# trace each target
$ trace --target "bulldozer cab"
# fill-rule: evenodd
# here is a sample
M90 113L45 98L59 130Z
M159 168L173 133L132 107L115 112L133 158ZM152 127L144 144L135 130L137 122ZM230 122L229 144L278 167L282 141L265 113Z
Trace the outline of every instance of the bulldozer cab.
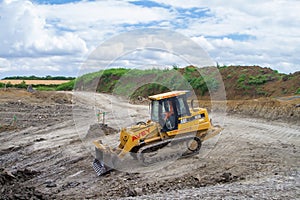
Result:
M189 116L190 112L188 107L187 100L188 91L174 91L172 92L166 93L158 95L150 96L149 98L151 101L151 120L155 122L157 122L161 125L162 129L161 131L164 132L170 131L178 129L178 125L180 117Z

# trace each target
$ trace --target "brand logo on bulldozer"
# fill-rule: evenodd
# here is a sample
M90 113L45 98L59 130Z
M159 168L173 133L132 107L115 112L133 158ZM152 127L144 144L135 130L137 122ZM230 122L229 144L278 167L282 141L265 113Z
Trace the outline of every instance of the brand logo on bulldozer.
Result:
M132 136L132 141L136 141L135 140L140 138L148 134L149 132L150 134L150 128L147 129L141 132L136 135Z

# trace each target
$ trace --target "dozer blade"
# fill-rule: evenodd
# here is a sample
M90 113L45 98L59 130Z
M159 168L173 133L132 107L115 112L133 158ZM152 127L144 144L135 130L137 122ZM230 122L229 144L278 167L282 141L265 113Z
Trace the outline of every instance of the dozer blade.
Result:
M93 166L94 169L97 175L99 176L103 175L108 172L112 170L113 169L109 167L104 164L103 161L99 161L98 159L94 159Z
M98 176L100 176L114 169L115 169L115 164L117 163L118 159L118 157L116 153L111 150L111 149L106 147L99 141L95 141L94 143L96 147L95 146L96 158L94 159L93 166L93 167Z

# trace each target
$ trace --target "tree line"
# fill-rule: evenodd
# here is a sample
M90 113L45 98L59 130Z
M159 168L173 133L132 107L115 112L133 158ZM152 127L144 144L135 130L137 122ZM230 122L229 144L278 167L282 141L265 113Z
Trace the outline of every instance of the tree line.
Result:
M76 77L72 77L58 76L51 76L49 75L44 77L40 77L32 75L33 76L16 76L6 77L2 80L74 80L75 78Z

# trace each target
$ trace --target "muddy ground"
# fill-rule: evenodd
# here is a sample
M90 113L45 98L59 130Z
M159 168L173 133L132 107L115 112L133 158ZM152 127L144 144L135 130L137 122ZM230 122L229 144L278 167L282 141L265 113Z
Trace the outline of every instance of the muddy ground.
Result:
M92 167L93 155L93 149L92 140L100 138L108 144L113 146L118 144L118 131L121 127L130 125L148 118L148 106L142 105L132 105L122 98L103 94L83 93L75 92L73 100L70 93L39 93L31 94L24 91L10 91L1 91L0 104L0 182L1 186L0 199L148 199L297 199L300 195L300 127L296 120L290 122L258 118L234 114L215 112L211 111L211 117L214 123L224 127L223 132L218 136L203 143L200 154L189 158L180 159L166 164L143 167L137 164L129 157L125 157L124 166L119 166L119 171L114 171L98 178ZM107 128L103 131L95 124L102 121L101 115L105 111L105 121L111 129Z

